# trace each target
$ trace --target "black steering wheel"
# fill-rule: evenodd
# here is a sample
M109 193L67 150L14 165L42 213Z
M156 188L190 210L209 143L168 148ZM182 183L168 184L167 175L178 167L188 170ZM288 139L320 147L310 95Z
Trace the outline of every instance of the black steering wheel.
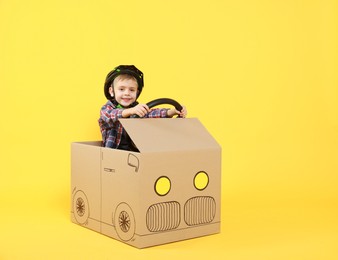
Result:
M168 104L174 106L176 110L181 111L183 107L176 101L172 99L168 98L160 98L151 101L145 104L150 108L160 105L164 104ZM132 118L139 118L139 116L135 114L130 117Z

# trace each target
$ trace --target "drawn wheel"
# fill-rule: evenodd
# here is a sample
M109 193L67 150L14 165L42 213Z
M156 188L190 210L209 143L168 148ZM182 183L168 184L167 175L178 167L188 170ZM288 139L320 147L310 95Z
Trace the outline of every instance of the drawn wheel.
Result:
M73 210L76 221L81 224L85 224L87 222L89 215L89 207L88 200L84 192L80 190L74 194L73 201Z
M135 233L135 220L134 215L131 209L128 204L124 203L120 203L117 207L115 211L114 218L114 223L117 233L121 240L126 241L130 240L134 235Z

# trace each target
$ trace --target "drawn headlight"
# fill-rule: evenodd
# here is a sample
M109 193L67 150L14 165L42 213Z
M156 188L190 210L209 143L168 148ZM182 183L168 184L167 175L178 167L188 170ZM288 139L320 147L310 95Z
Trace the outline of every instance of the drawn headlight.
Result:
M156 193L160 196L164 196L168 194L171 188L171 183L169 178L165 176L161 176L156 180L154 188Z
M208 186L209 180L209 176L203 171L201 171L197 173L194 178L194 185L197 190L203 190Z

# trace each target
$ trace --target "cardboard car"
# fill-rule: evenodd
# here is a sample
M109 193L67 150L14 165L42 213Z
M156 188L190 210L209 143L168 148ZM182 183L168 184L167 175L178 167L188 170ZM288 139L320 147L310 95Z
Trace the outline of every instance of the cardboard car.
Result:
M197 118L172 118L150 119L141 119L120 119L121 123L140 152L133 152L101 147L101 141L85 142L75 142L71 144L71 218L72 222L103 234L138 248L143 248L213 234L220 232L221 192L221 147Z

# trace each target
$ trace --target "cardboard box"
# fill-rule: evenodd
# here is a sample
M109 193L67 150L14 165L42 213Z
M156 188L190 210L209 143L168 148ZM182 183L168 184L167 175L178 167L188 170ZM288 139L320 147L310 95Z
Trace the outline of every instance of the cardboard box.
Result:
M138 248L142 248L182 240L213 234L220 232L221 192L221 147L208 132L198 119L192 118L168 118L164 119L121 119L121 122L140 152L132 152L101 147L101 141L71 143L71 219L75 223L126 243Z

